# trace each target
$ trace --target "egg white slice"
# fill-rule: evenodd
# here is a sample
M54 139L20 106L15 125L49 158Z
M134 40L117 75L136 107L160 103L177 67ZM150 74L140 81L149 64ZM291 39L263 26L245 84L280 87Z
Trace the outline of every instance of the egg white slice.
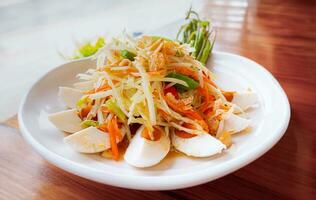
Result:
M77 113L76 109L70 109L72 110L68 110L62 111L48 115L48 119L60 130L71 133L74 133L78 131L82 130L81 124L81 120L77 114Z
M223 131L230 131L232 134L240 132L250 126L251 121L247 119L241 117L235 114L231 114L224 119L224 124L222 132Z
M59 95L60 99L64 102L67 107L71 108L75 108L78 101L83 95L81 91L77 89L66 87L59 87Z
M81 81L83 82L78 82L73 84L74 88L78 89L79 90L84 91L93 89L94 85L92 81Z
M103 132L98 129L94 127L89 127L87 128L82 130L66 137L63 139L64 143L68 144L71 148L78 152L85 153L96 153L104 151L110 148L111 147L109 134L105 132ZM122 132L122 140L124 137L126 132ZM117 137L117 143L121 141Z
M232 103L237 105L240 108L245 111L246 110L255 104L258 100L258 98L256 94L252 92L241 92L243 93L238 93L234 94L232 101Z
M223 143L214 137L208 134L201 134L191 138L182 138L178 136L173 132L172 134L171 132L172 143L174 147L177 151L181 152L189 156L198 157L208 157L222 152L226 147Z
M145 126L141 126L137 131L135 135L132 139L128 147L124 156L125 161L129 164L133 166L142 168L147 167L149 167L158 164L168 153L170 149L170 140L168 136L164 133L162 134L160 139L156 141L154 141L148 140L142 137L141 134Z

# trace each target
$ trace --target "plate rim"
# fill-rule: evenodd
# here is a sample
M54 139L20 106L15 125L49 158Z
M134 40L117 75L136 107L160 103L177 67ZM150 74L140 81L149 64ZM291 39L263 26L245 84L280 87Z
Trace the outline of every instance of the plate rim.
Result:
M179 175L160 177L133 176L131 175L127 176L114 174L110 172L103 172L101 177L98 170L91 168L67 159L51 151L37 141L28 130L22 116L23 114L23 109L29 95L33 89L38 83L52 72L70 63L80 62L91 58L85 58L60 64L44 74L33 83L24 96L19 107L18 116L19 127L22 136L33 149L46 160L52 164L68 172L87 179L101 183L118 187L124 188L144 190L170 190L190 187L208 182L224 176L237 170L247 165L260 157L273 147L281 138L284 134L289 124L290 118L290 105L285 92L279 83L269 71L259 64L248 58L231 53L218 51L213 51L212 54L232 56L245 61L250 62L254 65L272 80L277 89L280 93L281 97L284 101L285 113L281 126L274 130L275 134L263 142L256 148L230 161L230 165L221 170L217 173L213 172L208 169L193 174L189 173L183 175Z

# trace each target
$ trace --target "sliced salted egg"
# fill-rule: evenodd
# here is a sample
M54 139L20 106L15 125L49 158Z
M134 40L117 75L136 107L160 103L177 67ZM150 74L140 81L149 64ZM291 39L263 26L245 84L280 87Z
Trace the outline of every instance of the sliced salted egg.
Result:
M70 147L76 151L83 153L96 153L104 151L110 148L111 147L110 142L110 138L108 133L101 131L95 127L92 127L92 126L87 128L68 136L64 138L64 143L68 144ZM122 132L122 138L124 138L126 132ZM121 141L117 137L117 143Z
M230 131L232 134L235 133L239 132L245 129L249 126L251 121L247 119L241 117L235 114L230 114L229 116L224 119L224 124L222 132L223 131Z
M226 147L221 141L210 135L206 133L204 134L200 134L194 137L188 138L183 138L178 136L173 132L171 135L173 145L176 150L181 152L189 156L198 157L208 157L222 152Z
M94 85L92 81L81 81L83 82L78 82L73 84L74 88L75 88L82 91L90 90L94 88Z
M241 92L243 93L238 93L234 94L232 101L233 104L235 104L243 110L246 110L255 104L258 100L258 98L256 94L252 92Z
M59 87L59 96L63 102L64 102L67 107L71 108L75 108L78 101L83 95L81 91L77 89L66 87Z
M136 167L149 167L158 164L168 153L170 149L170 140L166 133L162 134L159 140L155 141L153 141L143 138L141 135L144 129L144 125L137 130L137 131L135 135L132 139L128 147L124 156L125 161L129 164Z
M81 124L81 120L77 114L77 113L76 109L70 109L72 110L67 110L55 113L48 115L48 119L60 130L71 133L74 133L78 131L82 130Z

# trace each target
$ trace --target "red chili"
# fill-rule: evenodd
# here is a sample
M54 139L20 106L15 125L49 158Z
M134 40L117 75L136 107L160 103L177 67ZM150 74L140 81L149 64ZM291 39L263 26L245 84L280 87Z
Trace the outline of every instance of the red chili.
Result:
M165 96L167 93L171 93L177 100L179 96L178 97L178 93L175 87L171 86L172 87L166 88L165 87L164 92Z

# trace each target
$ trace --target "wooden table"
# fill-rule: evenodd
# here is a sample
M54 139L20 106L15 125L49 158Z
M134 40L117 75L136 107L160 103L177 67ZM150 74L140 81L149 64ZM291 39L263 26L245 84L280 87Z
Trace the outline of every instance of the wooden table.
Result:
M291 119L289 127L281 141L267 153L256 161L234 173L209 183L187 189L171 191L154 191L148 192L122 189L100 184L72 175L49 164L38 155L24 142L16 129L18 126L15 117L1 125L0 140L0 199L146 199L249 199L316 199L316 125L315 121L316 111L315 103L316 99L316 3L312 1L280 1L267 0L246 2L241 0L236 1L210 1L203 9L204 14L211 16L218 29L218 35L216 45L216 49L240 54L256 61L266 67L279 81L288 95L291 106Z

